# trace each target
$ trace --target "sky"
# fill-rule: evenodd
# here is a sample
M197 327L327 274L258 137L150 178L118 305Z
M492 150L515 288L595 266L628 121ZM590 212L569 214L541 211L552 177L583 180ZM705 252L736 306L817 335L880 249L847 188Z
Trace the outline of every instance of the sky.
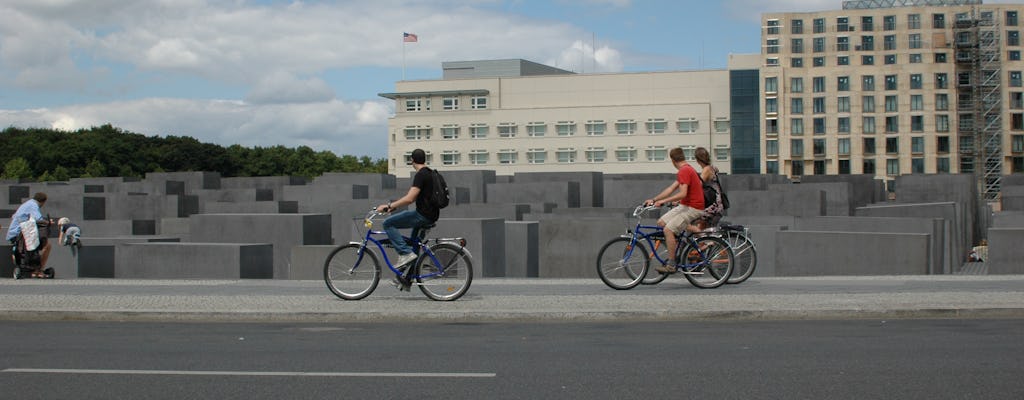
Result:
M0 127L53 128L72 131L106 124L148 136L188 136L219 145L310 147L315 150L377 159L387 157L387 119L394 114L394 102L377 95L395 91L396 81L441 79L441 62L521 58L581 73L630 72L726 68L729 54L760 53L760 13L833 10L841 8L842 0L365 0L361 1L191 0L0 0ZM403 31L418 35L417 43L403 43Z

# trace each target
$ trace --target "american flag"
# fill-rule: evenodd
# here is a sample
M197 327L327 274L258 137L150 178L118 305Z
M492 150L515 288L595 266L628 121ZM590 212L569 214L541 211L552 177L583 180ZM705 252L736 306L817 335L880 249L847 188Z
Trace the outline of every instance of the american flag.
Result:
M403 42L417 42L419 37L415 34L404 32L403 35Z

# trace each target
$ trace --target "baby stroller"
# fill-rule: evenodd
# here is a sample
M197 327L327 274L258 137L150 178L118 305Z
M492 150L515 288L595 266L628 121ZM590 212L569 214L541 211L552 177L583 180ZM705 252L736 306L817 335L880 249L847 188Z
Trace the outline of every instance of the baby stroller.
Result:
M49 268L39 271L41 263L41 259L40 250L45 246L46 240L50 233L50 228L49 217L45 220L39 221L34 221L35 232L26 232L27 228L33 225L27 223L22 225L22 232L19 234L12 250L14 257L13 279L17 279L32 277L47 279L52 279L56 276L53 268ZM30 250L29 246L35 245ZM30 236L28 241L26 235ZM32 238L33 234L37 237Z

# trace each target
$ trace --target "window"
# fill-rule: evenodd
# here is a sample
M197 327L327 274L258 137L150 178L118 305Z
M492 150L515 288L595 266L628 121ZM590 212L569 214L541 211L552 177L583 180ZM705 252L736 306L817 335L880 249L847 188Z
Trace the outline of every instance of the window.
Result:
M489 163L489 154L484 150L473 150L469 153L470 163L474 165L483 165Z
M883 37L883 49L887 51L896 50L896 35L887 35Z
M874 36L861 36L861 43L860 50L865 51L874 51Z
M1011 61L1020 61L1021 59L1021 51L1017 50L1012 50L1008 52L1008 59Z
M897 55L894 54L884 55L884 63L887 65L893 65L897 63Z
M713 122L715 131L717 133L728 133L731 125L729 120L717 120Z
M1007 45L1010 46L1019 46L1020 44L1020 36L1019 31L1008 31L1007 34Z
M861 25L860 27L861 31L873 31L873 17L869 16L862 16L861 19Z
M849 57L847 56L837 56L837 65L849 65Z
M475 96L471 98L471 109L476 110L487 109L487 97L481 96Z
M815 135L821 135L825 134L826 128L825 118L813 118L813 129Z
M894 95L885 96L885 112L898 112L898 96Z
M838 148L838 155L843 156L850 156L850 138L841 138L837 140Z
M851 129L850 122L850 117L839 117L837 120L837 132L841 134L846 134L850 133Z
M949 166L949 158L946 157L936 158L936 173L950 173Z
M678 133L696 133L699 127L699 122L695 119L680 119L677 123Z
M825 51L825 37L816 37L812 39L812 51L815 53L820 53Z
M875 160L873 159L865 159L863 162L863 173L866 174L875 174L876 172Z
M936 138L936 152L939 154L945 154L949 153L950 149L950 138L947 136L940 136Z
M791 93L802 93L803 91L803 78L797 77L793 78L791 78L790 89Z
M791 52L794 53L803 53L804 51L803 46L803 39L791 39Z
M886 154L897 154L899 153L898 149L899 139L895 137L886 138Z
M542 122L532 122L527 125L527 133L529 137L542 137L546 135L546 124Z
M873 75L866 75L862 77L862 91L875 91L875 80Z
M1011 135L1011 153L1024 153L1024 135Z
M818 18L813 20L813 33L824 33L825 31L825 19L823 18Z
M958 86L970 86L971 84L971 73L967 72L963 72L965 73L959 73L957 74L958 82Z
M663 161L667 160L667 156L668 150L662 146L650 146L645 150L646 156L649 161Z
M862 65L874 65L874 56L870 55L863 55L862 58Z
M667 122L662 119L649 119L646 123L646 128L649 134L658 134L665 133L667 126Z
M850 160L846 159L840 159L842 160L838 160L838 174L846 175L851 173L850 164Z
M546 161L547 152L543 149L534 148L532 149L528 149L526 153L527 157L527 162L530 164L544 164Z
M813 139L813 154L816 156L824 156L826 153L826 139Z
M933 23L932 25L933 29L944 29L945 27L945 15L943 14L933 14Z
M840 91L849 91L850 89L850 80L848 76L839 76L841 77L837 77L837 90Z
M922 55L918 53L914 53L916 54L910 54L909 57L909 63L916 64L921 63L923 62Z
M883 19L883 29L887 31L891 31L896 29L896 17L892 15L888 15L890 16L884 16Z
M778 135L778 120L775 118L769 118L771 119L766 119L765 123L766 129L766 135Z
M792 20L791 23L791 33L794 34L802 34L803 32L803 20Z
M911 137L911 150L913 154L924 154L924 137Z
M793 158L802 158L804 152L803 139L791 139L791 146L790 153Z
M458 125L445 125L441 127L442 139L450 140L459 138L460 128Z
M847 17L837 17L836 20L837 25L837 29L840 33L841 32L849 31L849 18Z
M765 109L766 113L771 114L776 114L778 111L777 100L779 99L775 98L766 98L765 101Z
M886 75L885 78L885 90L898 90L898 80L897 75Z
M862 122L862 134L872 134L876 133L876 124L875 117L863 117Z
M804 173L804 164L802 160L793 160L792 163L792 170L791 172L793 176L802 176Z
M911 95L911 111L920 111L924 109L923 100L923 95Z
M1024 92L1010 92L1010 108L1017 110L1024 109Z
M823 77L815 77L812 79L813 85L813 92L818 93L825 92L825 78Z
M837 40L836 47L837 52L849 52L849 37L845 36L840 36L835 39Z
M814 68L815 67L823 67L826 65L825 62L825 57L814 57L812 60Z
M910 34L909 36L908 47L911 49L918 49L922 48L921 34Z
M816 160L813 162L814 174L817 175L822 175L826 174L826 164L824 160Z
M899 116L886 116L885 119L886 129L886 133L899 133Z
M497 128L498 134L500 138L515 138L517 131L517 126L512 123L500 123Z
M921 74L914 74L910 75L910 88L913 89L922 89L923 87L923 78Z
M765 168L766 166L766 173L769 174L778 174L778 161L766 161Z
M598 147L590 147L585 152L588 163L600 163L605 161L606 151L604 148Z
M411 98L405 100L406 106L405 111L409 112L430 111L430 98Z
M935 118L936 118L935 127L936 132L949 132L949 119L948 115L936 115Z
M1018 12L1016 11L1006 11L1005 25L1010 26L1017 26L1018 24Z
M850 97L846 96L842 96L837 98L837 111L842 113L845 112L847 113L850 112Z
M791 130L790 135L803 135L803 119L797 118L792 118L790 126Z
M778 156L778 140L771 139L773 140L767 140L765 148L766 150L766 156L771 157Z
M864 145L863 146L863 151L864 155L874 155L876 151L875 142L875 138L864 138L863 141Z
M766 53L769 54L777 54L779 51L779 40L777 39L767 39L766 42Z
M766 65L769 66L778 66L779 64L779 59L776 57L771 57L766 59Z
M899 175L899 159L886 159L886 171L887 175L891 176L895 176Z
M921 27L921 23L920 14L910 14L906 17L908 17L908 28L911 29L920 29Z
M824 97L814 97L813 100L813 112L816 114L822 114L826 112L825 99Z
M470 127L470 132L471 138L476 139L482 139L488 137L488 126L483 124L472 124Z
M936 89L948 89L948 75L945 73L935 73L935 83Z
M618 120L615 125L617 134L622 135L632 135L636 133L637 127L635 120Z
M405 135L405 140L425 140L430 139L431 129L430 127L413 126L409 126L404 129Z
M778 35L780 31L779 27L780 25L779 20L775 19L771 20L767 20L767 24L766 33L769 35Z
M778 93L778 77L765 77L765 93Z
M616 158L619 162L633 162L637 160L637 151L634 147L628 146L630 147L620 147L615 150Z
M599 120L586 121L585 128L588 136L603 136L606 130L606 122Z
M948 110L949 106L948 94L942 93L937 93L935 96L935 111L944 111Z
M1021 71L1009 71L1009 86L1014 87L1022 87L1022 75Z
M459 97L443 97L442 100L443 106L443 110L448 111L459 110Z
M556 123L556 131L558 136L575 136L576 126L575 122L571 121L560 121Z
M792 98L791 103L790 112L793 114L803 114L803 98Z
M574 148L560 148L556 151L557 163L576 163L577 152Z
M498 151L498 156L499 164L515 164L517 161L517 157L518 153L513 149L503 149Z
M798 68L802 68L803 66L803 58L795 57L791 59L791 67Z
M447 150L442 152L441 157L443 165L458 165L460 162L460 153L456 151L451 150Z
M924 128L924 117L919 115L914 115L910 117L911 121L911 132L923 132Z
M946 63L947 61L947 54L945 53L935 53L934 56L934 62L937 63Z
M714 151L716 161L728 161L729 159L729 149L717 148Z
M865 113L871 113L875 112L875 96L864 96L862 100L863 101L862 110Z

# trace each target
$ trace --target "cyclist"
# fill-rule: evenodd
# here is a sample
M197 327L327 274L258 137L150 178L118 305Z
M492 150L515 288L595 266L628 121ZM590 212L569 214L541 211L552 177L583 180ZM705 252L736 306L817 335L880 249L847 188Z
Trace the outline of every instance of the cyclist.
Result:
M403 206L416 203L416 210L406 210L395 214L386 219L382 225L391 243L399 255L394 267L401 268L414 261L417 257L412 248L402 237L399 229L412 228L411 237L417 237L420 229L436 222L439 218L440 210L429 199L433 184L430 170L426 165L426 155L422 149L415 149L411 154L412 165L416 172L409 190L403 197L378 206L377 212L387 212ZM409 290L411 283L404 274L396 278L396 286L403 290Z
M676 273L678 263L675 259L676 248L678 244L676 236L684 229L691 232L699 232L700 228L691 224L703 215L704 206L703 191L700 178L694 168L686 162L684 151L679 146L671 150L669 154L670 161L677 170L676 179L658 195L645 201L645 205L651 205L660 206L678 201L679 203L658 220L658 225L662 227L665 232L666 249L668 252L666 264L656 268L656 271L666 274Z
M694 156L701 168L700 177L702 182L706 182L714 187L717 192L716 197L716 201L711 204L705 204L704 214L700 219L700 228L706 228L716 226L722 218L724 209L721 184L718 178L718 168L711 163L709 151L703 147L698 147L695 151Z
M47 200L46 194L41 192L36 192L33 197L22 204L11 217L11 223L7 233L6 238L12 245L12 262L17 266L18 242L21 232L21 223L28 221L33 219L40 222L44 222L44 218L40 210L45 204ZM45 270L50 250L50 244L44 234L39 236L39 243L38 247L40 258L40 265L37 270L32 273L32 277L43 277L43 271Z

